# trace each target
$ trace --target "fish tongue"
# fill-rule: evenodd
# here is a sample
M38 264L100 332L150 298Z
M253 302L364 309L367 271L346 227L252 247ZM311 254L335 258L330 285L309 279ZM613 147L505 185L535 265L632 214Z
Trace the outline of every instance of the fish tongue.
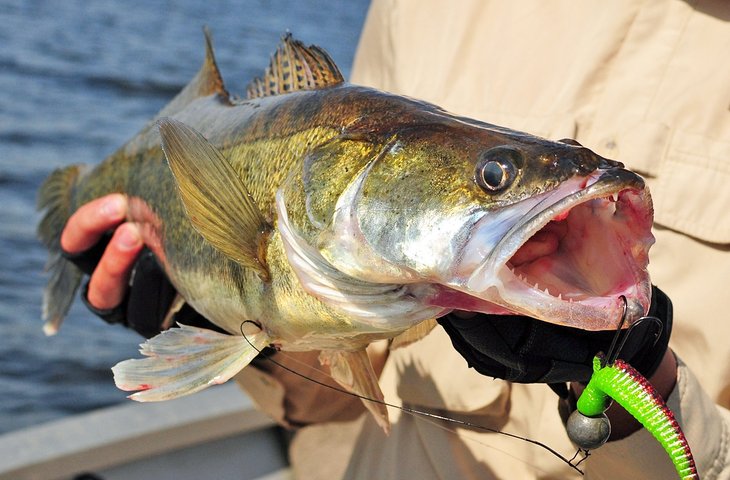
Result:
M540 230L524 244L517 251L510 260L511 266L517 267L534 261L542 257L555 253L559 247L560 241L560 237L556 232L548 230Z

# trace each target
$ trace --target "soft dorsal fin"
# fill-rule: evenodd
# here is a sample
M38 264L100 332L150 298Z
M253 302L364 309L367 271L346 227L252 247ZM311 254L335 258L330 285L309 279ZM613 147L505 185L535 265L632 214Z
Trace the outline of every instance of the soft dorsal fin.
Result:
M157 135L156 123L159 119L176 115L197 99L214 95L217 100L226 105L232 105L229 93L226 89L215 59L211 36L208 29L204 27L204 35L206 55L203 64L197 73L185 87L149 122L143 128L140 132L123 147L125 154L130 156L159 145L159 139Z
M344 82L344 78L333 60L323 49L314 45L306 46L300 41L294 39L291 34L287 32L279 46L263 76L252 80L247 87L247 95L249 99L276 95L299 90L313 90L338 85Z
M176 182L189 219L196 230L216 249L239 264L256 270L263 279L268 280L269 274L264 255L265 239L270 228L252 197L233 167L225 156L199 133L181 122L164 117L158 123L163 150Z
M204 62L200 69L190 82L185 86L183 90L174 97L172 101L165 106L155 118L160 118L174 115L183 109L194 100L198 98L218 94L223 101L230 102L229 98L229 94L224 85L224 83L216 62L210 32L207 27L204 30L205 51L206 51Z

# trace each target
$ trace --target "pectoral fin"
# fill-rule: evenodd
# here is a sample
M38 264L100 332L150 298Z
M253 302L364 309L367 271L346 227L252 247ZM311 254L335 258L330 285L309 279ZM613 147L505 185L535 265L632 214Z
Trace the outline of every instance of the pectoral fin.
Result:
M201 328L182 325L178 328L173 328L165 331L142 344L140 352L149 358L127 360L119 363L112 369L117 387L126 391L139 391L129 397L140 402L166 400L194 393L211 385L225 382L247 365L268 343L268 336L261 330L250 332L247 337L228 335Z
M158 122L164 152L175 179L189 219L198 232L219 251L237 263L257 270L263 279L269 276L263 252L266 234L270 228L250 194L235 170L222 153L199 133L179 121L166 118Z
M388 434L390 430L390 424L387 409L384 403L384 397L378 383L378 380L365 349L354 352L338 351L323 351L320 355L320 362L324 365L328 365L332 376L339 384L348 390L362 397L363 404L372 414L377 423Z
M435 319L428 319L410 328L399 335L393 338L390 346L390 350L393 350L407 346L420 340L430 333L435 328L438 323Z

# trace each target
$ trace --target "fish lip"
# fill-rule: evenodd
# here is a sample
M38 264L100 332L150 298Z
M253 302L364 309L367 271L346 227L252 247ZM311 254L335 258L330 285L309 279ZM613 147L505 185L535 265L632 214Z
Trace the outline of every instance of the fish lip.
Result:
M620 294L583 300L568 301L553 296L521 282L525 288L513 288L518 278L507 264L523 244L553 219L588 201L614 196L619 196L628 191L638 194L637 198L631 201L631 206L648 214L647 224L637 227L646 230L645 237L638 241L642 248L633 255L641 262L654 240L651 234L651 200L642 178L633 172L620 168L595 171L586 178L583 184L564 185L554 191L549 193L531 209L529 213L514 224L497 243L489 254L467 279L465 286L467 292L516 314L528 315L548 322L594 330L603 330L617 327L623 312L624 305L621 294L628 299L628 322L632 321L646 313L650 304L651 287L645 264L632 268L629 274L633 276L635 284ZM587 316L592 319L588 326L580 320ZM549 204L533 214L529 214L543 203ZM560 312L564 315L557 319L554 312ZM530 296L529 302L525 302L525 294Z

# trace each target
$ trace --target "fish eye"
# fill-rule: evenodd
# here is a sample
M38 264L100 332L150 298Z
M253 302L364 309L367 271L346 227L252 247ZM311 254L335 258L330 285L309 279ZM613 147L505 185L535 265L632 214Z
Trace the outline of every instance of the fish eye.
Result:
M521 162L521 154L517 151L511 148L503 147L496 147L483 153L477 163L475 177L478 185L487 192L496 193L501 191L509 187L515 179L518 171L518 166Z

